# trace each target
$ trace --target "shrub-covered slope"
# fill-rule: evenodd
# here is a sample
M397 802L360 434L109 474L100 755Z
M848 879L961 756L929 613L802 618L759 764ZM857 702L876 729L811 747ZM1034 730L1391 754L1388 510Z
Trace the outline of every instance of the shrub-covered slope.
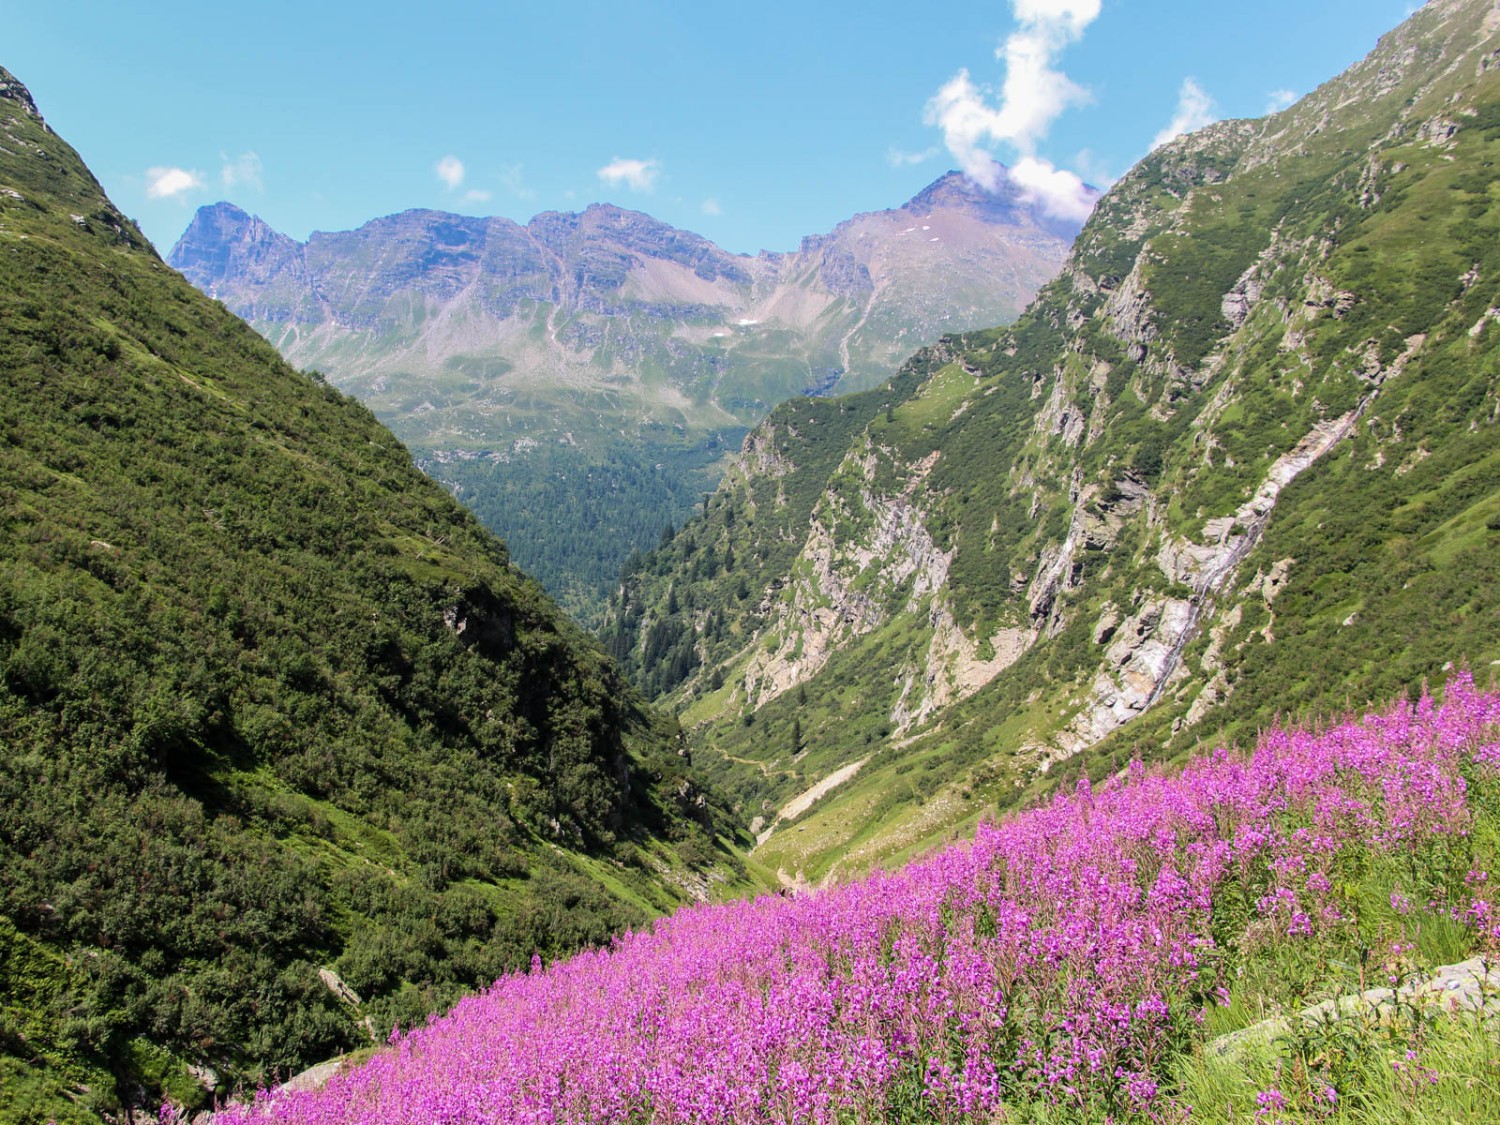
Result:
M1058 770L1098 773L1131 749L1174 753L1218 732L1247 734L1277 710L1304 713L1382 697L1464 659L1477 667L1500 655L1500 323L1500 39L1491 5L1480 0L1434 0L1383 39L1371 56L1285 112L1257 121L1226 121L1153 152L1101 200L1064 270L1013 328L953 338L913 359L887 390L850 403L840 425L800 425L798 404L776 412L752 438L707 512L637 567L616 595L607 642L648 690L672 694L714 769L773 834L761 847L766 860L817 874L845 858L862 865L933 839ZM840 783L814 804L817 784Z
M681 767L674 724L645 710L605 656L508 562L504 547L411 463L403 447L359 404L286 366L257 335L170 270L107 200L76 154L47 128L21 84L0 70L0 1121L78 1121L200 1087L288 1073L423 1015L509 968L575 949L678 902L703 881L669 845L718 879L713 812ZM333 969L352 991L332 990L318 970Z
M1231 1034L1269 1014L1384 983L1413 984L1434 966L1495 950L1500 934L1489 892L1500 834L1500 698L1455 680L1440 707L1427 697L1323 732L1272 731L1250 755L1215 752L1176 775L1135 766L1097 789L1085 782L1041 807L980 829L976 839L908 867L792 900L776 897L687 911L601 951L506 979L317 1093L273 1095L214 1118L239 1125L404 1125L409 1122L692 1123L696 1125L1013 1122L1491 1121L1500 1110L1496 983L1449 974L1469 992L1470 1015L1443 1015L1461 994L1386 1006L1385 1016L1345 1005L1346 1017Z

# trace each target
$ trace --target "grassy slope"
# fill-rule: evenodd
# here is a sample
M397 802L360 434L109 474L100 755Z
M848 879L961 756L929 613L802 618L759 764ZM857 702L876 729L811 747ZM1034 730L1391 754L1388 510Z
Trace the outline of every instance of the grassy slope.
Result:
M714 846L715 819L675 755L675 725L644 709L607 660L458 504L414 469L403 447L355 402L289 368L252 331L170 271L106 199L75 153L43 124L9 74L0 79L0 398L0 947L0 1121L82 1121L164 1092L202 1099L187 1064L211 1068L226 1085L290 1072L362 1040L426 1013L538 952L553 957L683 901L687 880L744 871ZM332 965L363 998L359 1008L340 1001L317 977Z

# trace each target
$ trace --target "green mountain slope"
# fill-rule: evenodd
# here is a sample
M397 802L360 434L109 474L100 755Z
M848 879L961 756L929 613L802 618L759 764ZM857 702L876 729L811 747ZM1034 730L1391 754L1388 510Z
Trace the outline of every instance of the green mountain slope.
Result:
M860 390L881 382L901 358L944 333L1011 320L1060 266L1078 224L1049 217L1000 168L993 194L950 172L900 208L858 215L788 253L730 254L698 235L612 205L592 205L580 213L542 213L526 224L421 210L378 218L353 231L315 234L300 244L226 202L201 208L167 259L196 285L246 319L295 364L318 369L369 406L410 445L423 469L452 488L569 609L592 621L631 550L649 548L664 525L686 519L700 495L718 482L722 458L771 407L793 395Z
M286 1074L420 1018L508 968L579 948L744 871L714 840L719 815L684 770L674 723L646 710L599 648L564 617L465 509L415 469L403 447L362 406L284 364L266 342L164 265L39 115L22 85L0 69L0 808L0 1122L86 1121L171 1094L182 1101Z
M1153 152L1102 199L1064 270L1013 328L957 337L918 355L885 390L847 403L853 431L796 424L797 406L776 411L752 438L707 512L641 565L616 595L607 642L646 686L680 707L704 762L737 794L766 863L815 876L890 859L1073 773L1106 774L1130 753L1173 755L1202 738L1247 736L1274 715L1359 706L1437 675L1450 660L1484 668L1500 654L1500 398L1500 184L1500 22L1482 0L1434 0L1381 42L1369 58L1283 113L1258 121L1226 121Z

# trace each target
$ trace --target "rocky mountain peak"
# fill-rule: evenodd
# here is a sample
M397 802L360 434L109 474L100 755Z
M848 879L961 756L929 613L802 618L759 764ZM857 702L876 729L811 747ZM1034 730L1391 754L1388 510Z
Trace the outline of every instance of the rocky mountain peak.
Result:
M991 191L960 171L952 170L939 177L906 203L900 210L916 218L923 218L939 211L962 212L989 223L1012 225L1033 225L1064 239L1071 239L1077 231L1077 224L1048 214L1043 208L1027 198L1022 188L1015 182L1006 166L996 161L998 189ZM1090 198L1097 199L1100 193L1090 187Z
M1000 171L999 190L991 192L960 171L950 170L935 180L910 200L902 209L916 215L927 214L942 207L991 208L998 206L1013 208L1021 204L1021 191L1009 177L1009 170L1002 164L995 162Z
M301 248L294 240L276 231L261 219L228 202L221 201L198 209L188 228L174 249L171 264L180 271L202 279L205 286L211 288L250 262L264 269L267 263L298 256Z
M41 116L29 91L13 74L4 67L0 67L0 98L6 99L18 103L28 115L40 121Z

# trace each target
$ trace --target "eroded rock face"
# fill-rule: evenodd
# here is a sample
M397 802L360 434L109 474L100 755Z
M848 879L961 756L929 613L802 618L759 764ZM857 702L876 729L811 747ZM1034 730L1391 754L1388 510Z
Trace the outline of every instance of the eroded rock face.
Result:
M1153 599L1119 625L1105 654L1105 660L1082 707L1065 728L1054 738L1052 750L1043 757L1044 770L1053 762L1080 753L1144 711L1155 700L1161 687L1179 670L1179 648L1193 622L1193 603L1182 599Z
M769 478L778 478L786 475L792 471L792 465L777 451L775 426L765 425L752 429L745 439L741 450L736 459L736 468L742 476L754 475Z
M983 646L961 628L950 608L940 600L931 614L932 637L921 663L905 670L900 695L890 715L893 729L899 733L918 727L947 707L971 696L1020 659L1037 641L1039 633L1037 629L1017 626L1001 628L988 640L989 655L982 653Z
M1172 684L1190 675L1182 660L1183 651L1208 617L1221 607L1226 613L1216 627L1223 632L1239 623L1239 605L1217 606L1220 591L1231 585L1243 560L1260 540L1282 489L1351 433L1369 398L1348 414L1319 425L1271 465L1262 483L1234 514L1206 521L1203 543L1162 532L1156 560L1166 579L1193 592L1189 599L1152 599L1136 614L1118 625L1107 614L1096 628L1095 637L1111 637L1103 665L1077 714L1043 753L1043 767L1086 750L1154 704ZM1228 685L1218 673L1217 653L1212 647L1203 664L1209 678L1182 721L1189 725L1200 721L1210 707L1228 694ZM1282 563L1261 581L1268 605L1286 578Z
M356 991L351 987L335 972L331 968L323 967L318 970L318 975L323 984L340 1000L356 1007L362 1005L363 1001Z
M1132 359L1137 362L1143 361L1151 344L1157 339L1159 334L1154 322L1155 305L1145 287L1139 261L1111 295L1105 306L1106 322L1113 333L1125 344Z
M757 649L743 676L745 697L755 709L816 674L839 647L885 623L893 613L910 610L946 583L950 554L939 549L924 523L917 495L937 456L907 468L905 490L897 496L885 496L873 491L879 454L870 446L846 460L846 468L867 482L848 500L845 493L830 496L820 506L793 571L792 581L754 643L762 646L769 637L771 645Z

